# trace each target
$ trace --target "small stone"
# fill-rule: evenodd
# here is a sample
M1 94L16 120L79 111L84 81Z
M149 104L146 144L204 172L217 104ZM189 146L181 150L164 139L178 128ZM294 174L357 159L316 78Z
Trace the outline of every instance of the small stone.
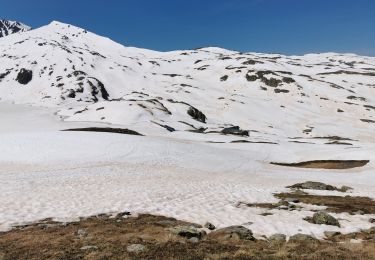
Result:
M199 238L195 237L193 237L188 240L193 243L198 243L200 241Z
M282 242L286 242L286 235L282 234L275 234L271 236L267 239L271 242L278 242L278 243Z
M354 189L348 186L342 186L339 190L339 191L344 192L346 192L350 190L352 190Z
M324 233L325 237L329 239L330 238L332 238L341 234L340 232L332 231L325 231Z
M141 253L147 250L146 246L145 246L141 244L132 244L128 246L127 247L127 252L132 253Z
M92 246L88 245L90 246L84 246L79 249L83 250L96 250L99 248L96 246Z
M289 238L289 242L293 242L310 241L316 241L318 240L314 237L310 235L304 234L299 233L294 235Z
M250 240L254 241L255 239L251 230L246 228L242 226L232 226L228 227L211 232L209 235L212 238L223 240Z
M371 223L375 223L375 218L370 218L369 221Z
M317 224L331 225L340 227L339 221L335 218L329 214L325 212L318 212L314 214L311 220L312 220L312 223Z
M285 198L284 200L290 203L299 203L300 202L299 199L295 198Z
M206 228L210 230L215 230L216 228L212 223L208 222L206 222L204 226Z
M76 233L77 236L81 238L86 237L87 237L88 233L85 229L79 229Z

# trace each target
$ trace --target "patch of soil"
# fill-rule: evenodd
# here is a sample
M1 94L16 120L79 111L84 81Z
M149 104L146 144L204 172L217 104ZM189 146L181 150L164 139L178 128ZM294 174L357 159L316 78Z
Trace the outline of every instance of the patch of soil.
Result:
M80 131L97 132L101 132L112 133L123 134L134 135L143 136L143 135L135 131L127 129L117 128L112 128L106 127L108 128L96 127L90 127L86 128L82 128L66 129L61 131Z
M47 220L28 226L17 227L8 232L0 233L0 258L5 260L12 259L141 259L369 259L375 255L375 241L367 240L361 244L345 244L341 243L311 240L275 243L267 240L244 241L232 240L221 240L213 236L207 236L200 240L191 240L171 233L170 229L180 225L195 225L171 218L149 215L140 215L136 217L123 217L129 214L119 214L114 217L103 215L82 219L78 222L66 223L59 223Z
M317 160L315 161L310 161L295 163L281 163L271 162L271 164L280 166L284 166L302 168L324 169L349 169L358 167L362 167L368 164L370 160Z

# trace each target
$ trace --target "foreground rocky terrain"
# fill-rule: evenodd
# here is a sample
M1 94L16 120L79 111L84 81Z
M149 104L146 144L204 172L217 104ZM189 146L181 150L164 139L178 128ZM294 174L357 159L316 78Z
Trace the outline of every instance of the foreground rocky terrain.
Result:
M287 243L285 236L276 234L267 239L255 239L250 230L240 226L228 227L224 229L213 231L207 235L205 229L200 225L176 220L176 219L150 215L140 215L132 218L128 212L115 215L100 215L82 219L78 222L68 223L61 223L45 220L33 225L17 227L14 231L2 234L0 232L0 258L5 260L10 259L250 259L375 259L375 228L356 233L346 235L334 234L328 239L324 241L317 240L310 236L298 234L290 238ZM358 238L363 239L363 243L356 243L350 242Z

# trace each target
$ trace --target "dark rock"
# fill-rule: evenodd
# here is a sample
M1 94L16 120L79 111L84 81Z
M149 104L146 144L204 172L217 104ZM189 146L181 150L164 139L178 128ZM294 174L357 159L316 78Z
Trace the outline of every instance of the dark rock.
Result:
M182 237L185 237L189 239L195 237L199 239L200 239L207 234L203 231L198 230L196 227L192 226L178 226L168 229L174 234L178 235Z
M225 81L230 77L228 75L225 75L221 77L220 79L221 81Z
M375 218L372 218L370 219L369 220L370 223L375 223Z
M31 70L27 70L23 68L22 68L18 74L16 80L17 81L21 84L25 85L29 83L32 79L33 74Z
M252 231L242 226L232 226L214 231L209 234L209 237L212 238L220 240L249 240L254 241L255 239L253 235Z
M234 135L245 136L249 136L249 131L245 130L241 130L239 126L232 126L234 127L230 127L222 129L221 133L225 134L225 135L229 134Z
M194 119L200 122L205 123L206 123L206 117L202 112L195 108L191 106L188 110L187 113Z
M212 223L208 222L206 222L204 226L206 228L210 230L215 230L216 228Z

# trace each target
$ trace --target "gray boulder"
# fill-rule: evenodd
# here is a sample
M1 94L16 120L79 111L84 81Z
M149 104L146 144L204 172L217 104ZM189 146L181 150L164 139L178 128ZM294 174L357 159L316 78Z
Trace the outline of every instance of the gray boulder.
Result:
M339 221L335 218L329 214L325 212L318 212L314 214L311 220L312 223L317 224L331 225L335 226L340 227Z
M286 242L286 235L282 234L275 234L271 236L268 239L268 241L273 242L281 243Z
M127 252L132 253L141 253L146 251L147 250L146 246L145 246L141 244L132 244L128 246L127 247Z
M316 241L318 240L314 237L310 235L304 234L299 234L301 233L293 235L289 238L289 242L294 242L309 241L314 242L312 241Z
M253 235L252 231L242 226L231 226L225 228L214 231L209 234L209 237L220 240L250 240L254 241L255 239Z

